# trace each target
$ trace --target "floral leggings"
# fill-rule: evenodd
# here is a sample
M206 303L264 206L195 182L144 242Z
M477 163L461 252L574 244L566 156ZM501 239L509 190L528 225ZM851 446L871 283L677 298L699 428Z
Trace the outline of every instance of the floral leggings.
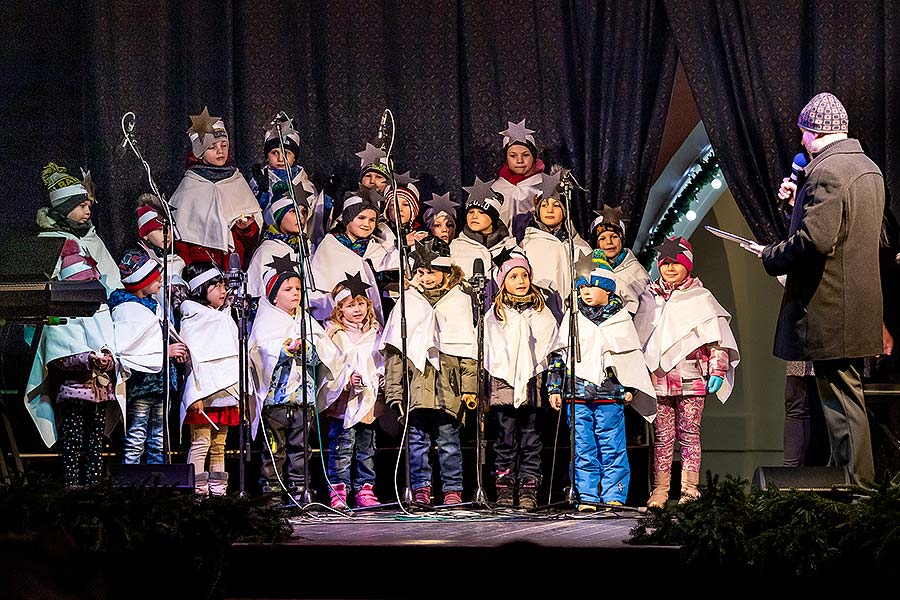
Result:
M662 396L657 398L657 414L654 424L655 435L654 448L654 472L670 472L673 460L674 444L677 438L681 448L682 471L700 472L701 454L700 427L705 396L696 396Z

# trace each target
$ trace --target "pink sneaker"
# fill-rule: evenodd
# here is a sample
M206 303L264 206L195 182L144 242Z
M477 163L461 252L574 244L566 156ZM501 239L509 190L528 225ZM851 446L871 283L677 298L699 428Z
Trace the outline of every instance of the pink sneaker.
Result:
M461 504L462 502L461 492L457 491L447 491L444 495L444 505L454 505Z
M332 509L348 509L347 501L347 489L345 483L338 483L331 486L334 488L330 492L330 504Z
M416 503L424 505L431 505L431 489L429 485L424 487L413 490L414 500Z
M367 483L362 486L362 488L356 492L355 497L356 507L360 508L376 506L381 504L374 492L372 484Z

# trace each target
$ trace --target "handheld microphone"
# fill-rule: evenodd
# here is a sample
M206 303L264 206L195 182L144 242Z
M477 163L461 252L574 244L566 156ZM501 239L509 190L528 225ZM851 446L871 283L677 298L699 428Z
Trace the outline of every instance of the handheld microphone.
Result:
M807 158L805 154L801 152L796 154L793 160L792 165L792 171L790 176L790 180L796 183L799 175L802 170L807 166L808 162Z
M229 289L236 289L240 288L244 275L241 269L241 264L240 257L236 252L232 252L229 256L229 267L225 275L226 282Z

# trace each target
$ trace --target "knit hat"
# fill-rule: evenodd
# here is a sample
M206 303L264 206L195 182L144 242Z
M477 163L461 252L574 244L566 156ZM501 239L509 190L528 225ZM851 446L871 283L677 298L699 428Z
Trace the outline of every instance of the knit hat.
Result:
M300 274L293 270L286 270L268 269L264 274L265 288L266 296L270 302L274 305L279 290L283 283L289 279L294 278L300 278Z
M387 179L389 176L389 170L387 162L386 153L382 149L367 142L364 150L354 154L360 158L360 174L359 178L361 181L365 174L369 172L374 172L379 174Z
M463 188L469 195L465 205L466 212L472 208L479 208L489 215L495 224L500 218L500 209L504 201L504 197L498 192L494 191L491 187L495 180L491 180L486 182L482 181L476 176L475 181L472 186L464 186Z
M66 215L77 206L90 198L88 191L78 179L67 172L66 168L51 162L42 169L41 178L49 193L51 207L59 214Z
M357 195L354 195L347 198L344 202L340 218L340 222L345 225L352 221L358 215L365 210L371 210L378 214L378 207L372 202Z
M424 268L448 273L452 270L451 254L449 245L438 237L430 236L425 239L414 243L414 249L410 252L409 257L412 267L414 271L419 268Z
M616 291L616 282L613 270L602 250L594 249L591 254L584 256L576 262L575 271L577 278L575 283L578 288L585 286L595 287L599 287L611 293Z
M217 278L223 278L223 274L217 266L214 265L202 271L187 281L189 291L193 294L197 294L201 292L204 294L206 293L206 284L211 281Z
M623 213L621 207L612 207L605 204L600 211L593 211L598 215L592 222L590 228L592 237L596 238L601 233L607 229L616 233L622 238L624 238L624 221L622 217Z
M280 127L284 140L284 149L293 153L295 158L299 156L300 144L300 138L299 134L293 127L291 121L284 121L271 128L266 130L264 138L264 149L263 153L264 157L268 156L269 152L276 148L280 148L278 130Z
M832 93L822 92L813 97L801 111L797 123L798 127L816 133L848 133L848 113L840 101Z
M414 222L420 211L420 195L418 189L411 183L404 186L397 185L397 196L398 204L406 200L410 206L411 212L411 217L410 222ZM386 199L384 211L384 216L387 217L389 210L393 214L393 192L391 188L386 188L384 197Z
M142 289L157 279L160 275L159 264L140 249L130 249L125 252L118 265L122 282L126 291L133 293Z
M148 205L142 205L137 208L138 231L139 237L143 238L148 235L153 231L158 229L162 229L163 223L156 209Z
M493 258L493 262L498 268L494 278L496 284L498 288L502 288L506 278L510 271L517 267L521 267L526 270L530 279L532 276L532 268L526 256L518 252L513 252L506 248L499 255Z
M281 220L295 207L288 192L288 182L284 180L278 180L272 187L272 196L263 213L264 222L268 225L273 225L277 228L280 228ZM309 199L310 193L299 184L295 184L293 188L298 207L309 209Z
M204 152L213 146L215 142L223 139L228 141L228 134L225 128L224 122L218 117L214 117L209 115L206 105L200 115L190 115L192 125L186 132L190 140L194 156L199 159L203 156Z
M668 238L660 245L656 247L658 254L657 261L659 267L667 262L674 262L682 265L690 273L693 267L693 254L691 244L682 236L677 238Z
M100 280L100 274L96 266L97 264L95 260L89 256L82 255L80 246L76 241L67 239L64 243L61 252L61 267L58 276L58 280L74 280L78 281L91 280Z
M509 147L516 144L522 145L528 148L536 158L537 150L535 139L533 135L536 131L528 129L525 125L525 118L519 122L515 123L508 121L508 128L498 133L503 136L502 146L504 155L508 151Z

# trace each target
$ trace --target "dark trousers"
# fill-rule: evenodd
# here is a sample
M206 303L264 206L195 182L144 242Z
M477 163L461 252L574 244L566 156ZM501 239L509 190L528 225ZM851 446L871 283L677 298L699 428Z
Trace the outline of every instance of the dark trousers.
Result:
M783 463L784 467L818 466L826 463L830 454L828 437L815 377L811 376L787 375L785 386L785 413L783 439L784 453Z
M436 444L443 492L455 491L463 492L462 456L459 433L460 425L458 420L442 410L425 408L419 408L411 411L409 422L410 468L411 488L415 490L432 485L432 469L430 459L430 453L432 442Z
M829 464L835 466L849 466L853 483L870 482L874 481L874 463L868 419L864 400L861 376L863 368L863 358L822 361L814 361L817 386L823 409L831 443L831 460Z
M61 422L60 441L62 445L62 458L65 486L92 485L100 482L103 474L103 469L101 453L103 448L106 411L107 407L106 402L97 403L74 399L67 399L60 404L61 414Z
M348 429L344 428L342 419L329 418L328 435L329 454L328 465L328 476L331 484L343 483L349 488L357 492L367 483L374 486L376 477L375 468L376 436L376 423L367 424L359 423Z
M260 482L264 493L280 491L279 475L290 492L305 488L304 471L306 456L306 441L302 406L291 404L263 407L262 417L267 447L263 450ZM309 412L316 409L310 406Z
M520 482L527 479L541 480L541 454L542 444L540 438L540 408L524 405L517 409L507 404L490 408L496 416L498 428L496 442L494 446L495 456L494 471L498 476L508 471L511 478Z

